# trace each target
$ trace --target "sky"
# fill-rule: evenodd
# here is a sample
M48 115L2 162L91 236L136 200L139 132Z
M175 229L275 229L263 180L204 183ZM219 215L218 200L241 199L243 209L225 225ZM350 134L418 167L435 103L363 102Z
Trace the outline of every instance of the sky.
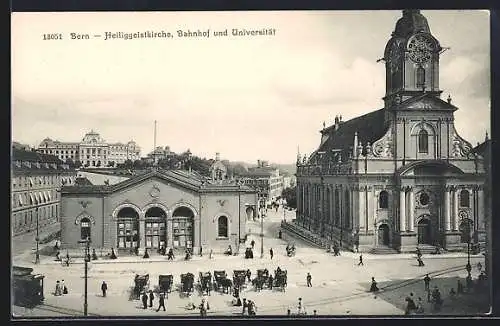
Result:
M157 120L157 146L169 146L175 153L187 150L200 157L213 158L218 151L222 159L254 163L259 159L281 164L295 163L298 148L302 155L311 153L319 146L322 123L332 124L336 115L341 114L344 121L383 107L382 97L385 93L385 68L383 62L378 63L397 21L402 15L401 11L276 11L272 12L155 12L13 13L11 23L12 75L12 140L36 147L45 138L78 142L93 128L108 142L136 141L145 155L152 150L154 143L154 121ZM451 47L440 57L440 85L445 100L449 93L459 110L454 113L457 132L474 146L484 140L486 131L490 132L490 44L488 11L421 11L442 47ZM103 40L106 32L129 32L162 31L173 33L173 38L125 39ZM252 30L275 29L275 35L231 36L232 28ZM210 38L178 38L177 30L202 31L211 30ZM85 40L71 40L71 33L88 33L92 38ZM43 33L62 34L62 40L43 40ZM214 37L212 32L228 29L229 37ZM104 36L93 38L96 33Z

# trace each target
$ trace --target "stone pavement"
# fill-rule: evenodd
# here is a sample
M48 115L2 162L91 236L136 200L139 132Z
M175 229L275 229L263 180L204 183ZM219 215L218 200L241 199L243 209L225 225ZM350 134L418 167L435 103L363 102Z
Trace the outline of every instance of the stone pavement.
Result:
M198 272L225 270L231 277L233 269L251 269L254 278L257 269L267 268L272 272L278 267L288 270L288 286L285 292L265 290L257 292L250 286L241 293L241 297L256 301L258 315L285 315L287 310L296 311L297 298L301 296L310 315L315 308L320 315L403 315L405 305L404 298L412 291L416 297L425 295L422 279L426 273L431 273L432 283L439 286L445 302L441 313L473 315L483 311L475 305L470 305L465 296L453 302L447 299L449 288L456 285L457 278L466 276L465 265L467 261L466 255L458 254L438 255L434 257L424 255L425 267L418 267L415 258L410 255L376 255L364 254L365 266L357 266L359 254L345 252L338 258L319 249L299 245L296 257L287 257L285 253L286 242L276 237L280 219L269 214L264 223L264 258L260 259L260 221L247 223L250 231L247 246L253 238L256 242L255 259L247 260L242 255L232 256L216 255L210 260L207 255L194 257L191 261L183 261L180 256L174 261L167 261L165 256L153 256L147 260L137 257L120 257L116 260L100 260L89 263L89 313L104 316L175 316L198 315L198 311L191 311L184 308L189 301L175 289L179 286L181 273L192 272L198 279ZM41 264L35 266L28 260L19 258L14 262L22 266L34 267L36 273L45 274L45 287L46 305L29 311L16 307L15 313L25 316L44 315L82 315L84 279L83 259L79 259L68 267L63 267L51 257L42 257ZM167 312L157 312L153 309L142 309L139 300L129 300L135 274L150 274L150 289L158 285L158 275L171 273L174 277L174 289L167 299ZM213 292L208 298L211 308L209 315L239 316L240 310L229 305L232 296ZM59 297L52 295L56 281L63 279L69 289L69 294ZM382 291L375 295L367 292L372 275L376 279ZM108 296L104 299L99 292L102 280L108 283ZM306 275L311 272L313 287L306 287ZM480 261L484 264L484 257L471 257L473 267ZM192 298L193 304L199 304L201 297L196 291ZM268 252L271 246L276 256L271 260ZM426 305L425 314L435 314Z

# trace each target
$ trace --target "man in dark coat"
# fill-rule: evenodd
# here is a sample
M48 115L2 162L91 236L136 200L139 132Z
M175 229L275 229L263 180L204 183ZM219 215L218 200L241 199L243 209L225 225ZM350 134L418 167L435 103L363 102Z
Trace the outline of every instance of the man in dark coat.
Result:
M161 308L163 308L164 311L166 311L165 304L165 298L163 293L161 293L159 297L159 305L157 311L156 309L157 313L160 309Z
M101 287L103 297L106 297L107 288L108 288L106 283L107 282L103 281Z
M152 290L150 290L149 293L149 307L153 307L153 305L154 295Z
M142 298L143 308L143 309L147 309L148 294L147 296L146 292L143 292Z
M312 277L309 272L308 274L307 272L307 278L306 276L307 283L307 287L312 287Z
M429 276L429 274L426 274L425 278L424 276L425 291L430 291L430 280L431 280Z
M273 250L272 247L269 251L271 260L273 259Z

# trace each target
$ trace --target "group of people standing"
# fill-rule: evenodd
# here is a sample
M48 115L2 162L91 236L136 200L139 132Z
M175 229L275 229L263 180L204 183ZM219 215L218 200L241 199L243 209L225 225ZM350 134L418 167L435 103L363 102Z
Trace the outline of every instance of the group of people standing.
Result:
M61 281L57 280L54 295L57 296L62 296L60 295L68 294L68 289L66 285L65 284L64 280Z

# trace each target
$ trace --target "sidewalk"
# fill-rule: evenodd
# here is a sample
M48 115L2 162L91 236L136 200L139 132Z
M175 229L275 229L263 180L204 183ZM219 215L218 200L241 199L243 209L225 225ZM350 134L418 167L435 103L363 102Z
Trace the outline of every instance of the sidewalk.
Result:
M36 230L12 237L11 247L12 245L11 254L13 256L20 255L25 253L29 251L35 250L36 246ZM39 230L39 239L42 240L47 237L54 233L58 232L61 228L60 223L54 223L43 228Z

